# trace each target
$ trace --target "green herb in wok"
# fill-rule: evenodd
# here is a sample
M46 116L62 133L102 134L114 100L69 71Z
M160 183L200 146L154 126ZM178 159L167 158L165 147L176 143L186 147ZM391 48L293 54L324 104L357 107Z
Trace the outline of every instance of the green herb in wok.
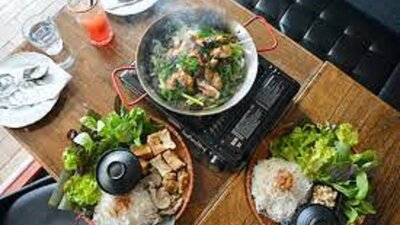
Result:
M151 122L145 111L140 108L134 108L128 112L123 111L119 114L114 112L109 114L102 118L90 114L81 118L82 130L74 137L71 145L64 150L63 155L63 162L65 170L72 172L74 175L68 179L64 185L64 190L65 196L71 205L75 206L76 210L81 211L97 204L100 198L100 191L93 175L95 172L95 166L98 159L105 151L118 147L128 147L132 145L141 145L147 135L154 132L157 128Z
M193 75L198 71L200 66L199 61L196 57L190 57L186 54L184 54L179 57L177 67L178 65L178 68L192 75Z
M237 91L245 76L245 65L243 45L239 41L236 36L226 31L213 28L214 27L200 27L192 29L184 27L177 31L163 43L159 41L155 41L151 60L152 62L154 75L158 78L158 93L170 104L180 109L198 110L214 108L228 101Z
M295 128L292 132L276 141L271 146L271 151L273 156L296 162L301 168L304 174L314 181L320 182L331 186L344 195L344 202L343 207L347 220L348 224L353 224L365 215L375 213L375 209L369 201L370 186L367 173L378 165L376 153L371 150L366 150L361 153L353 154L351 150L358 142L358 132L349 124L345 123L338 126L330 125L322 125L306 124Z

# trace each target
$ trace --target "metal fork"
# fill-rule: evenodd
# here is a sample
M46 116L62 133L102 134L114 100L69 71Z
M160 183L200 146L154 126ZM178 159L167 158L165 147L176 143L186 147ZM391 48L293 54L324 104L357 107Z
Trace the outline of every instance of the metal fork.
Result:
M15 79L11 74L11 72L7 73L0 74L0 93L0 97L7 97L11 95L17 91L21 81L19 79ZM32 76L36 70L40 69L40 65L33 65L35 66L28 67L23 69L22 74L22 81L34 81L40 79L47 74L47 71L44 73L37 76ZM1 78L2 79L9 77L10 81L5 84L1 82Z

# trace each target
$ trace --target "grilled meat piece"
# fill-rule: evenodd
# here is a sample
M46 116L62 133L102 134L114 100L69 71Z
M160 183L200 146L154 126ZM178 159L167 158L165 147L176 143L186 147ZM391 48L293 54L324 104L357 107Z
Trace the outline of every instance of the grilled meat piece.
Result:
M147 143L150 147L152 150L154 156L155 154L155 156L163 152L168 149L174 149L176 148L176 144L173 141L168 130L167 129L163 129L163 130L157 132L149 135L147 138Z
M197 84L202 93L206 96L211 97L217 99L220 97L220 93L217 89L206 82L204 81L198 81Z
M168 90L172 90L176 87L177 83L178 83L189 90L193 89L193 86L194 82L192 77L188 74L183 71L179 71L174 73L167 79L166 85L166 89Z
M178 189L180 194L182 194L188 185L189 183L189 175L187 171L186 170L182 170L178 172Z
M147 144L143 144L145 145L137 146L131 146L131 151L138 157L142 159L149 159L153 157L153 153L151 147Z
M172 215L176 214L183 204L183 198L181 197L179 198L167 209L162 210L159 212L161 216L168 215Z
M178 190L177 174L173 172L172 172L165 175L162 181L162 183L164 187L168 192L168 193L173 194L177 192Z
M150 164L157 169L157 170L161 175L163 177L167 174L171 172L172 170L168 165L163 159L161 155L159 155L151 160L150 159Z
M215 72L211 70L207 69L206 68L204 75L208 83L219 91L222 89L223 85L221 77L218 72Z
M150 196L152 201L156 206L159 209L167 209L171 204L171 197L166 190L162 187L158 189L152 188L149 189Z
M232 50L230 46L228 45L225 45L215 48L211 51L211 55L215 58L227 58L231 56L232 54Z
M186 166L186 164L180 159L179 158L176 154L169 150L163 153L162 156L165 161L169 166L172 170L177 171L182 168Z

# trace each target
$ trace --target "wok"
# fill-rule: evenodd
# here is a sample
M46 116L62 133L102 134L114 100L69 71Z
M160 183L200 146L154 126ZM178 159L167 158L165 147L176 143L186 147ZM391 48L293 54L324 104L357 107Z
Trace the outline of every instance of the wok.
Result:
M151 25L144 34L138 46L136 53L136 62L135 66L124 66L115 70L112 75L114 86L118 95L121 99L125 106L129 107L135 105L147 95L157 103L169 110L181 114L195 116L205 116L220 113L232 107L245 97L250 90L256 78L258 66L258 53L269 51L277 47L277 41L270 26L263 17L255 16L242 25L238 22L234 20L229 20L217 11L206 9L188 9L169 14L162 17ZM157 84L156 80L158 76L152 76L152 68L151 57L155 42L153 40L159 40L162 44L167 42L166 38L172 34L176 30L183 26L194 27L192 26L210 26L215 28L228 30L237 36L239 40L243 45L245 50L245 77L243 82L238 88L236 93L226 102L214 108L197 110L191 109L182 109L175 106L164 100L158 92ZM133 102L128 102L122 93L117 74L126 70L135 70L140 82L147 94L141 96ZM257 50L254 42L251 36L245 28L254 21L259 21L271 35L274 41L272 46Z

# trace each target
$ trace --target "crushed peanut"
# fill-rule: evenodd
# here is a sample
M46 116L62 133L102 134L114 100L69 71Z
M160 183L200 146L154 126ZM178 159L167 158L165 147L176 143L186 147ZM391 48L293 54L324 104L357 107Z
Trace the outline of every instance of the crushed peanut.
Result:
M315 185L313 188L313 194L311 203L320 204L326 206L330 208L334 208L336 204L336 200L338 193L332 188L328 186L322 185Z
M282 191L290 190L293 186L294 180L293 174L291 172L284 170L279 170L276 176L275 181L275 187L276 187Z

